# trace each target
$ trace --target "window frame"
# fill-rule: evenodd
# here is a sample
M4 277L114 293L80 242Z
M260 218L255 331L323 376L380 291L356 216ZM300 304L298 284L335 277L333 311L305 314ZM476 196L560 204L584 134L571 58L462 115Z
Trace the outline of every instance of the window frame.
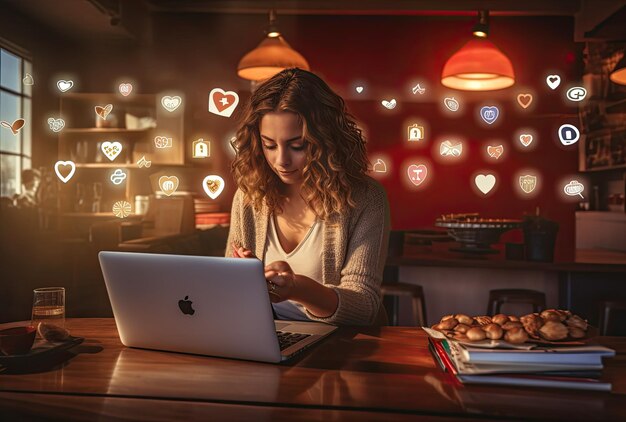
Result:
M22 190L22 181L21 179L22 171L32 167L32 125L27 136L25 132L20 132L19 143L19 152L5 151L0 148L0 158L6 156L19 157L18 162L17 171L15 175L16 181L16 191L12 194L20 194ZM1 37L0 38L0 49L20 58L20 74L18 75L20 84L25 75L27 64L30 66L32 75L32 55L26 50ZM32 118L32 104L33 98L32 89L29 96L22 87L21 92L14 91L13 89L0 85L0 91L18 97L20 118L24 118L27 114ZM25 145L31 146L29 147L30 154L25 154ZM30 108L29 113L27 113L26 104L28 102ZM4 128L0 128L0 130L7 130ZM26 162L31 163L26 166ZM26 124L32 124L27 121Z

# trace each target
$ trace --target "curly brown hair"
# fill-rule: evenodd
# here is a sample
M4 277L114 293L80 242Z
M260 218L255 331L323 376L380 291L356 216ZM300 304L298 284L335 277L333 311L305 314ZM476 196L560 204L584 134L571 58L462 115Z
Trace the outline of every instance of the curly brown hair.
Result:
M321 78L310 72L297 68L291 68L282 71L258 86L247 105L233 144L237 153L232 165L232 172L237 185L243 192L246 203L251 203L259 211L264 201L271 211L281 210L284 199L283 182L271 169L263 153L260 132L260 123L263 116L271 112L291 112L296 114L302 126L307 163L303 168L302 197L319 218L324 219L335 212L341 213L356 205L353 199L353 190L365 180L369 165L362 131L358 128L352 115L348 113L343 99L333 91Z

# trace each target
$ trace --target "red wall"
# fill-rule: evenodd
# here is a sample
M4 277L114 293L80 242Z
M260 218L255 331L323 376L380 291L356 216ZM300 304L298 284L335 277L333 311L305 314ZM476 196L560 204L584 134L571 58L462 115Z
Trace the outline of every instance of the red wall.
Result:
M444 112L441 105L442 98L453 92L440 85L440 75L444 62L469 39L473 18L467 17L381 16L279 16L279 24L287 41L307 58L312 68L346 99L349 109L366 130L370 153L386 153L391 158L389 176L382 180L391 202L393 229L407 229L431 226L441 213L478 212L487 217L519 218L539 207L544 215L559 222L560 230L557 245L557 260L573 258L575 199L569 202L561 197L561 178L576 175L578 146L562 147L556 136L556 129L563 123L577 123L576 110L562 101L563 86L580 80L581 46L573 43L573 19L554 17L492 17L490 38L512 61L516 74L516 83L512 88L495 92L454 94L462 103L462 111L454 116ZM186 117L185 136L189 142L195 134L204 133L221 143L236 128L236 120L212 115L206 111L208 92L215 87L239 91L242 102L249 94L249 84L236 76L237 61L261 40L267 17L260 15L170 15L156 15L154 28L155 40L153 46L109 45L91 40L80 53L81 64L70 69L63 63L58 63L59 71L72 71L81 75L83 92L108 91L120 77L127 76L138 81L137 92L157 92L169 89L181 90L185 95ZM459 136L464 139L464 160L454 164L439 164L433 148L443 136ZM543 178L539 194L530 199L522 198L513 189L517 172L529 167L536 169ZM406 169L399 167L408 157L430 161L428 181L418 190L406 189ZM494 193L485 198L473 189L472 175L479 170L489 170L497 175L499 182ZM484 127L476 118L477 107L484 103L501 105L501 114L494 127ZM211 161L199 170L228 175L230 155L214 146ZM406 125L418 119L427 125L427 136L418 149L405 140ZM536 134L534 151L521 151L515 148L514 133L521 127L532 128ZM505 145L505 155L496 161L486 159L482 152L488 139ZM517 104L515 98L520 91L534 94L532 106L524 112ZM545 86L545 76L557 72L564 82L556 92ZM429 90L421 98L410 93L410 86L419 77ZM235 188L230 184L221 197L223 207L228 210ZM399 104L391 112L381 106L380 100L396 98ZM360 96L353 90L359 80L365 83L366 90Z

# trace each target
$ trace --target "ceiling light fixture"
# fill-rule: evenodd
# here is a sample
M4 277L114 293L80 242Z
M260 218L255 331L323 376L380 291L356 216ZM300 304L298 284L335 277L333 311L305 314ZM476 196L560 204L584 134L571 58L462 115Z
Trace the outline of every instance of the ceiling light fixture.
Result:
M626 50L621 59L616 65L614 69L611 73L609 77L611 81L617 84L626 85Z
M237 73L239 77L253 81L259 81L267 79L287 68L296 67L306 70L310 70L309 64L302 55L290 47L281 34L278 28L277 23L276 12L272 9L269 14L269 25L266 32L266 36L256 48L246 54L239 62L237 69Z
M487 91L507 88L515 84L515 76L512 64L508 57L491 42L486 39L489 33L488 18L488 11L479 11L479 20L473 29L474 38L466 43L463 47L450 57L444 66L441 78L442 85L454 89L470 91Z

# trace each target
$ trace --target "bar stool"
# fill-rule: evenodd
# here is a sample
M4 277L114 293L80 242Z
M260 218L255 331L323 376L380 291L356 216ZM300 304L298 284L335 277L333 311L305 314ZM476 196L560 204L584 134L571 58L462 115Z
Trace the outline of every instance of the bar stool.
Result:
M540 312L546 308L546 300L545 293L534 290L524 289L495 289L489 291L489 298L487 310L487 315L495 315L500 313L501 305L505 303L516 303L531 304L533 308L533 312Z
M415 326L426 326L426 312L424 294L422 286L408 283L396 282L383 282L381 286L381 291L384 296L398 298L402 296L407 296L411 297L413 319ZM393 312L389 312L389 317L390 325L398 325L399 307L394 305Z
M623 335L623 333L616 333L615 321L618 314L626 315L626 301L611 300L601 301L600 304L599 325L600 335L606 336L607 335Z

